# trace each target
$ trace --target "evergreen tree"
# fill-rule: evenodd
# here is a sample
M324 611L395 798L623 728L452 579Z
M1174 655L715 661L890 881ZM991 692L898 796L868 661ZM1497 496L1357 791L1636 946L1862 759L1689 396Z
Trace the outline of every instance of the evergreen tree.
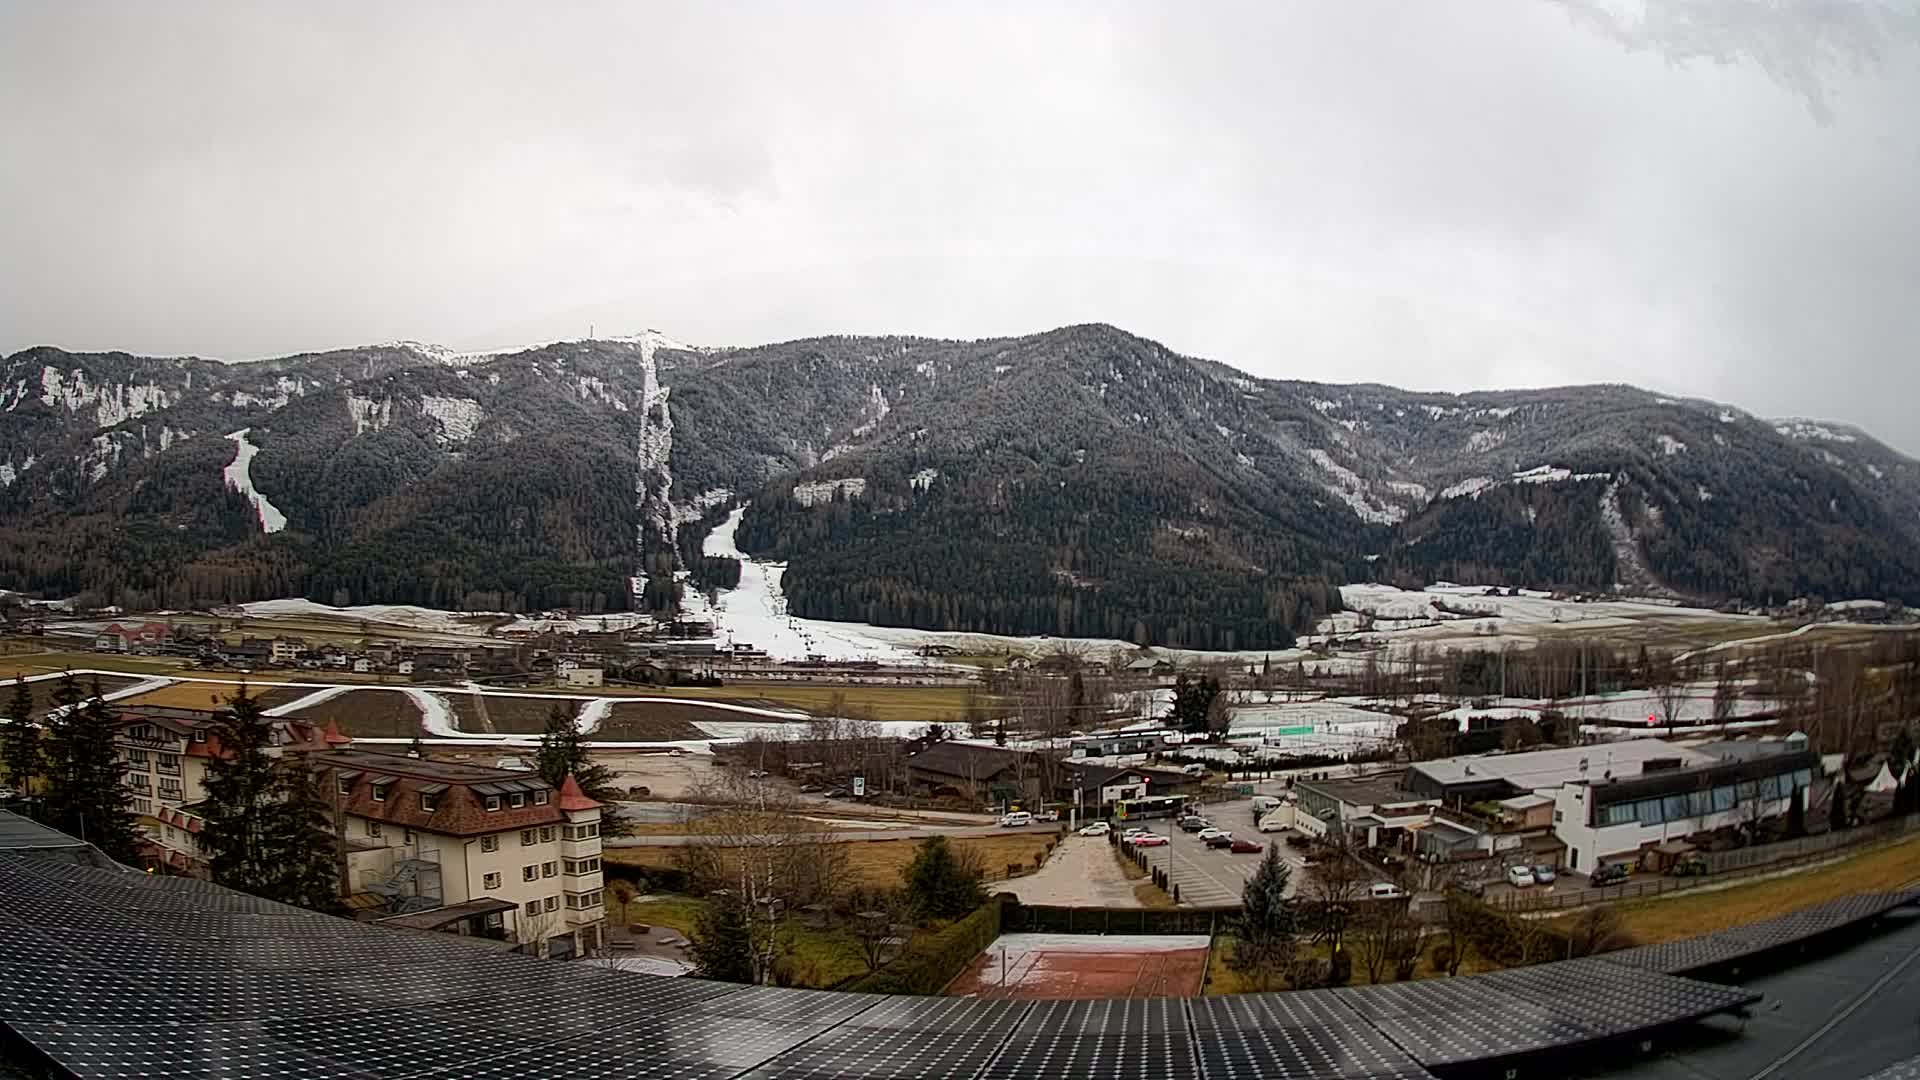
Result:
M54 700L61 710L57 720L50 712L46 754L46 810L53 825L122 861L131 859L135 833L126 807L130 797L113 746L113 715L100 695L100 684L96 682L92 699L79 706L82 695L70 672L54 690Z
M556 702L550 709L536 757L535 769L540 778L558 790L568 775L572 775L586 795L608 806L601 817L602 836L624 836L630 829L625 819L611 812L613 804L619 797L611 770L593 760L578 729L574 710L568 703Z
M1219 682L1211 677L1190 677L1182 673L1176 679L1171 719L1175 728L1185 733L1204 734L1209 730L1209 718L1221 690Z
M1296 954L1297 917L1292 902L1285 895L1290 876L1289 866L1281 857L1277 846L1270 844L1259 867L1243 889L1241 914L1233 921L1234 944L1228 960L1229 967L1259 990L1273 990L1293 966Z
M200 838L209 850L213 881L260 897L319 910L334 910L340 902L336 839L328 832L331 811L317 793L313 777L298 759L281 760L269 752L273 745L273 726L243 686L212 724L212 738L217 739L222 753L208 762L204 784L207 796L199 812L206 823Z
M985 894L979 868L956 854L945 836L935 836L922 841L904 873L907 897L924 918L957 918L970 912L984 902Z
M9 722L0 731L0 771L11 785L27 796L32 794L34 778L42 771L40 729L32 720L32 693L23 675L15 680L7 715Z
M48 777L46 802L50 824L93 845L112 858L125 862L132 858L136 834L128 810L129 798L113 742L114 718L102 698L96 681L93 696L84 706L76 703L81 695L70 674L63 677L53 699L61 707L57 721L51 716L45 756Z
M697 913L690 940L698 976L709 980L740 983L754 983L751 935L746 909L740 898L728 889L713 893L706 905Z

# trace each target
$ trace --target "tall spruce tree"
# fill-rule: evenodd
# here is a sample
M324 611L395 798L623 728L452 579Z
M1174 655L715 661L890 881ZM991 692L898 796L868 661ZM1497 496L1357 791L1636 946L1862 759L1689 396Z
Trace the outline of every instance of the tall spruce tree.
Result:
M206 823L201 838L209 851L213 881L264 898L323 911L338 907L338 876L335 838L326 830L330 815L302 761L278 759L273 753L273 727L244 686L211 724L221 752L208 763L204 785L207 795L200 812Z
M32 796L35 779L43 769L40 730L32 719L32 692L23 675L15 680L7 712L8 722L0 731L0 775L4 775L8 783L25 795Z
M136 837L129 809L130 795L124 783L113 740L115 719L103 700L96 680L91 699L79 705L82 696L69 673L61 680L54 693L57 715L50 713L45 759L47 775L46 803L49 822L57 828L92 844L110 857L122 861L132 860Z
M739 896L730 890L714 893L707 904L696 915L690 942L698 976L709 980L751 984L755 981L750 925L745 907Z
M1290 876L1289 865L1281 858L1277 845L1270 845L1261 863L1243 889L1242 911L1233 923L1234 944L1227 965L1257 990L1272 990L1291 973L1296 957L1297 918L1292 901L1285 895Z
M550 708L536 757L535 768L540 778L557 789L571 774L586 795L610 806L602 816L601 831L603 836L623 836L630 830L626 820L611 812L611 804L619 798L612 771L593 760L579 731L574 709L565 703L557 702Z

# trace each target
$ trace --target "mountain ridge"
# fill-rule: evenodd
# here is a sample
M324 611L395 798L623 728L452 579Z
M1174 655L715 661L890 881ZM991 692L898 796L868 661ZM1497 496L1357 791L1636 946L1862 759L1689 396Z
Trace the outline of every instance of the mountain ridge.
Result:
M185 604L300 594L324 602L417 602L439 607L673 608L701 560L678 530L744 500L752 503L739 535L745 551L785 561L795 614L1007 632L1067 632L1195 644L1278 643L1339 602L1327 589L1346 580L1460 580L1604 590L1625 585L1716 601L1770 602L1801 594L1920 598L1920 464L1847 423L1756 417L1736 407L1613 385L1456 392L1257 378L1101 323L977 340L829 335L753 347L692 349L656 331L470 355L410 341L234 362L28 348L0 360L1 587ZM250 502L221 481L242 427L256 446L251 480L288 518L284 533L262 536Z

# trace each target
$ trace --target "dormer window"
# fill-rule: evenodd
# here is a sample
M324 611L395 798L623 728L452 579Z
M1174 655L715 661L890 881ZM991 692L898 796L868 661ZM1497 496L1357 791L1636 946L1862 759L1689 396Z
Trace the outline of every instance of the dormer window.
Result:
M546 790L540 790L533 793L534 805L539 806L547 805L549 801L549 792Z
M197 743L207 743L209 736L208 730L202 728L194 729L193 736L193 741Z
M502 806L501 796L496 795L490 795L485 797L484 807L487 812L496 812L500 810Z
M390 788L397 778L389 777L382 777L374 780L372 786L372 797L375 802L387 802L387 795Z
M444 783L436 783L422 786L419 790L421 811L430 813L436 810L444 793L448 790L449 785Z
M521 793L514 793L509 796L509 805L513 808L522 808L526 805L525 800L525 795Z

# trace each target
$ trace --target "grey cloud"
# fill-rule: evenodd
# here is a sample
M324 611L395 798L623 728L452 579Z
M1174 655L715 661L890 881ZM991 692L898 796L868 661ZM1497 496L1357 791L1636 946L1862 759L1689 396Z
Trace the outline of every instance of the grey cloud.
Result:
M582 5L559 17L526 5L5 7L0 15L0 140L13 160L0 174L0 350L36 343L241 357L407 336L477 347L655 326L690 340L737 344L839 331L984 336L1103 320L1266 375L1452 389L1615 380L1726 400L1760 414L1811 413L1859 423L1909 451L1920 451L1920 361L1920 124L1920 57L1913 4L1595 0L1345 3L883 5Z

